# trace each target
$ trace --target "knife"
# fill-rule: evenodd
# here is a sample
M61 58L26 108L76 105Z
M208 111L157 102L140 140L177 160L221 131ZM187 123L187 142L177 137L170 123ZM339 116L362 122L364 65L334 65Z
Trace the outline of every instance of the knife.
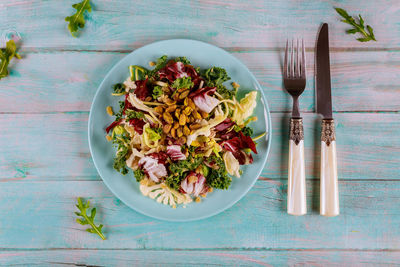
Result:
M335 216L339 215L339 202L338 185L337 168L336 145L336 141L334 120L332 114L331 84L330 73L328 25L329 24L324 23L321 28L318 37L316 51L316 112L322 115L321 140L321 151L320 196L320 214L324 216Z

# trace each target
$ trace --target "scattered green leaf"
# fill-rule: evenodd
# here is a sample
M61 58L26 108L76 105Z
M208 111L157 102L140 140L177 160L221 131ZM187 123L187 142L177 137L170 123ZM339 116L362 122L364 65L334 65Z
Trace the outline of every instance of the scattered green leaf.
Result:
M79 210L79 212L75 212L76 215L82 217L77 219L76 218L76 222L82 225L89 225L92 227L85 230L88 232L93 233L94 233L98 235L104 240L106 239L102 232L102 228L103 226L101 223L98 227L94 222L94 221L96 213L96 208L92 208L89 215L86 213L89 212L90 204L88 200L85 204L79 196L77 200L78 204L76 206Z
M345 19L341 20L341 21L350 25L354 27L354 28L346 30L347 35L348 34L352 34L359 33L363 35L363 37L357 38L358 41L363 42L367 42L373 40L373 41L377 41L375 38L372 27L369 25L364 26L364 20L360 14L358 17L358 22L359 20L358 24L355 19L351 16L343 9L339 8L335 8L335 9L339 15L343 17Z
M16 52L16 45L14 41L15 40L10 40L6 43L6 47L0 49L0 58L1 62L0 67L0 79L1 79L9 75L8 66L12 58L15 57L19 59L20 59L19 53L18 55Z
M76 9L76 13L73 15L65 18L65 21L69 22L68 27L69 31L70 31L72 36L77 37L73 34L78 31L78 28L84 28L85 24L84 13L85 11L90 12L91 12L91 8L90 1L88 0L83 0L82 2L72 5L72 7Z

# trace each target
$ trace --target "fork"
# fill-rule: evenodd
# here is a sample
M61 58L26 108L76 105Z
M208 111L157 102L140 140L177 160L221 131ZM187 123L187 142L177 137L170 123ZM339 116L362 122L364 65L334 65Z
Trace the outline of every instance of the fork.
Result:
M305 169L304 156L304 144L303 121L299 111L299 103L298 99L304 90L306 85L305 49L303 39L301 42L302 44L300 49L299 41L297 38L297 47L294 46L294 41L291 42L291 47L289 47L289 41L286 42L285 56L283 73L284 79L284 86L286 90L293 98L293 103L292 116L290 120L289 145L288 181L288 189L287 212L292 215L303 215L307 213L306 202Z

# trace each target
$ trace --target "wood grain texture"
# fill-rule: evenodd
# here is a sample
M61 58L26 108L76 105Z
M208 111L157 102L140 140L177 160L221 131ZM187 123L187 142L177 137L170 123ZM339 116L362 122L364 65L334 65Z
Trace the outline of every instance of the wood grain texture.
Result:
M0 223L0 249L23 248L28 249L77 248L106 249L116 248L123 249L292 249L355 249L359 250L384 249L398 250L400 246L400 212L398 205L400 198L400 181L340 181L341 216L328 218L319 215L319 182L308 181L307 186L308 215L297 217L286 214L286 194L287 186L286 179L278 180L259 180L247 195L233 207L211 218L189 223L164 222L136 213L119 201L105 186L102 181L71 181L2 183L0 189L0 214L3 219ZM97 208L97 220L105 225L104 230L107 240L103 241L97 236L84 231L85 227L76 223L75 204L77 196L87 197Z
M88 113L76 113L32 114L3 114L0 118L2 129L0 141L0 181L27 180L84 180L99 179L90 156L87 138L87 125ZM399 179L400 148L400 114L370 113L338 113L334 115L336 120L338 159L338 169L339 179L364 179L368 180ZM262 173L263 177L278 179L287 177L289 114L272 113L272 147L268 161ZM320 132L320 121L315 114L304 114L306 178L319 178Z
M309 1L295 0L280 1L210 0L183 1L177 0L119 1L92 0L93 12L87 15L87 23L79 38L72 38L63 19L74 12L71 5L79 1L0 0L0 46L4 47L4 37L12 30L19 32L22 38L21 49L23 60L13 60L10 65L11 75L0 82L0 265L47 266L192 266L216 265L235 266L397 266L400 261L400 148L400 29L399 24L400 4L399 0L368 1L346 0ZM87 122L90 105L97 88L107 72L130 51L152 42L172 38L190 38L207 42L225 48L249 67L264 88L272 113L273 136L270 156L261 177L247 195L233 207L210 219L187 223L172 223L154 220L133 211L118 200L105 186L98 175L91 160L87 140ZM304 113L308 215L300 217L286 215L288 115L291 105L290 97L282 90L281 66L286 38L305 37L307 49L308 75L307 88L301 98L301 109ZM335 218L319 217L319 155L320 121L314 113L314 57L313 50L318 29L321 22L328 22L330 28L332 85L337 134L339 185L341 215ZM74 206L77 196L88 197L98 208L97 220L105 224L106 242L88 233L75 222ZM333 10L335 6L345 8L352 15L362 14L368 24L373 26L378 42L360 43L344 32L348 27Z
M108 266L161 266L159 267L171 266L280 266L370 266L374 267L379 266L398 266L400 256L400 252L396 251L316 251L312 250L294 251L254 251L210 250L202 251L154 251L132 250L59 250L37 251L11 251L0 252L0 264L4 265L45 266L89 266L93 267Z
M0 100L0 112L47 112L88 111L97 88L109 70L123 57L125 53L64 52L63 52L61 53L30 53L24 54L24 59L12 62L11 75L1 81ZM338 111L400 111L400 71L400 52L352 52L340 53L331 53L331 68L333 95L333 110ZM280 66L283 56L283 51L277 51L263 52L232 52L239 59L253 72L263 88L268 100L272 112L291 110L291 101L288 94L283 90ZM301 110L310 112L314 110L314 58L313 53L307 53L308 71L307 87L300 99Z
M400 13L400 3L396 0L383 0L377 5L375 1L363 1L362 5L356 0L340 2L332 1L304 1L298 0L284 1L256 1L236 0L227 2L222 0L172 1L153 0L149 1L136 1L122 0L118 1L100 0L92 1L94 11L87 16L87 23L79 38L73 38L68 31L64 18L73 14L72 4L77 1L55 1L43 2L39 0L16 0L0 4L2 15L0 19L1 30L14 29L21 33L26 48L38 48L43 47L61 49L120 50L131 49L156 40L184 37L206 41L224 47L247 47L251 49L258 49L282 47L287 37L304 36L308 46L314 47L317 31L322 22L330 23L332 47L369 49L380 48L400 48L400 39L398 20ZM345 35L345 31L348 27L340 22L340 18L333 8L337 6L347 9L352 15L362 14L368 24L373 26L378 42L362 43L356 41L354 36Z

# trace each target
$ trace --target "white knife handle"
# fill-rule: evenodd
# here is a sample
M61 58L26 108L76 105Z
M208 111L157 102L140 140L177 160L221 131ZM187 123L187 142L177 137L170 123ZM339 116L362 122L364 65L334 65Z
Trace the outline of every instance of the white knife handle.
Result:
M304 142L303 125L302 118L293 119L293 117L290 122L290 129L289 152L288 175L288 193L287 210L288 214L295 215L303 215L307 213L306 200L305 170L304 155Z
M320 214L324 216L335 216L339 215L339 199L338 186L337 165L335 127L333 119L324 119L322 123L321 142L321 164L320 187Z

